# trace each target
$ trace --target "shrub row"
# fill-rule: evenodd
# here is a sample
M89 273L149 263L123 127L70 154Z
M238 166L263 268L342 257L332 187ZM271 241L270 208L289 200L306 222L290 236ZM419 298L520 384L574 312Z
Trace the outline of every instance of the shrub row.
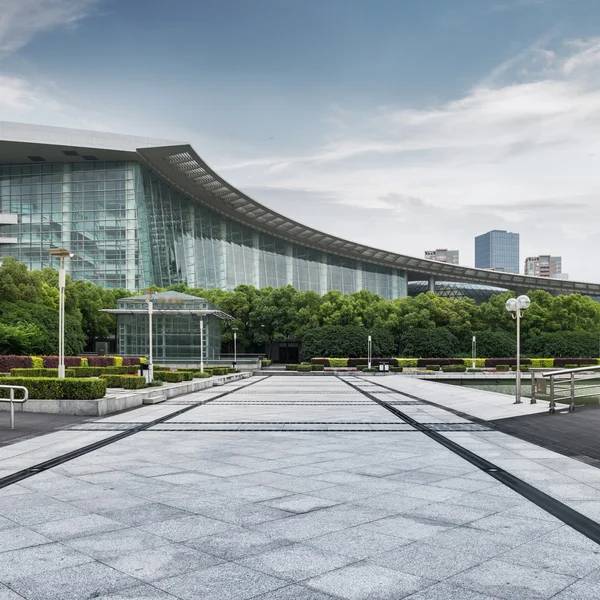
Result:
M65 369L65 377L71 377L84 378L100 376L104 374L121 375L128 374L135 375L138 371L138 367L134 366L123 366L119 367L72 367ZM20 377L58 377L58 368L13 368L11 371L11 376Z
M140 389L146 386L146 378L141 376L129 375L110 375L102 374L101 379L106 382L106 386L110 388Z
M446 366L454 365L472 368L472 358L372 358L371 365L377 367L382 363L387 363L390 367L395 366L406 368L425 368L431 365ZM533 368L541 368L564 367L568 365L583 366L600 364L600 359L594 358L521 358L521 365L527 365ZM310 362L314 365L323 365L327 367L354 367L367 364L367 358L313 358ZM494 368L498 365L506 365L510 367L517 364L516 358L475 358L475 367L480 369L487 368Z
M17 377L6 377L2 379L2 385L17 385L26 387L29 392L29 398L34 399L95 399L104 398L106 391L106 382L102 379L62 379L46 377L31 378ZM0 389L0 395L5 398L9 396L9 390L4 389ZM17 397L23 397L18 390L16 393Z
M59 360L58 356L28 356L4 355L0 357L0 372L9 372L13 369L33 368L37 369L50 368L58 368L58 364ZM111 357L103 356L92 356L88 357L66 356L64 361L67 368L74 367L115 367L139 365L143 359L135 357L124 357L115 356Z
M170 371L154 371L154 379L159 381L163 381L169 383L180 383L184 381L184 373L179 371L174 372Z
M261 360L261 367L268 367L271 363L273 361L269 360Z

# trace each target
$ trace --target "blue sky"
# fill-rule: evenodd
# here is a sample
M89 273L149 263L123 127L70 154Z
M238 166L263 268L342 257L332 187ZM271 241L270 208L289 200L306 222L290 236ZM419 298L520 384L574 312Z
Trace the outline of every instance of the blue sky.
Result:
M600 243L598 188L600 176L600 2L591 0L240 0L0 0L0 119L115 131L190 141L200 154L233 184L277 210L337 235L403 253L421 255L425 249L443 247L459 248L463 264L473 263L473 237L493 227L521 232L521 257L542 253L563 254L563 268L574 278L600 281L600 270L595 259Z

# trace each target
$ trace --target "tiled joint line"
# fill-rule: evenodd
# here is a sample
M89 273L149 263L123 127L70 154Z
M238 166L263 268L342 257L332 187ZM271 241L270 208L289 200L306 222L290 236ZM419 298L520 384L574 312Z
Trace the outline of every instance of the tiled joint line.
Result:
M140 424L117 434L67 453L58 456L33 466L0 478L0 489L19 482L32 476L99 449L135 434L147 430L155 425L159 425L164 422L185 413L194 408L214 401L241 389L244 389L265 379L261 378L246 385L237 387L226 391L211 398L191 403L185 407L146 423Z
M585 536L600 545L600 524L552 497L464 447L442 435L437 431L430 429L429 424L420 423L387 402L383 401L344 378L339 377L340 380L367 397L419 431L459 456L514 491Z

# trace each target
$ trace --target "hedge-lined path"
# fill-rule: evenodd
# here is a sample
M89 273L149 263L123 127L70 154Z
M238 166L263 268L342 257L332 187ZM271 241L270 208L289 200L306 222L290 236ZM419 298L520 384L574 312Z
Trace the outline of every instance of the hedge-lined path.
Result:
M475 600L553 598L559 600L595 598L600 584L600 546L371 400L377 397L487 458L505 468L540 473L538 485L553 486L556 497L572 488L579 498L568 503L600 504L600 471L495 431L454 414L376 386L380 378L346 377L358 390L339 378L283 377L273 376L195 393L188 400L204 401L237 384L231 393L150 428L0 490L0 583L0 597L17 600L109 598L268 600L399 600ZM95 421L97 425L118 427L153 421L160 412L189 406L182 397L180 405L154 405ZM85 431L81 425L60 433L78 436L115 435L114 431ZM576 465L584 486L559 471Z

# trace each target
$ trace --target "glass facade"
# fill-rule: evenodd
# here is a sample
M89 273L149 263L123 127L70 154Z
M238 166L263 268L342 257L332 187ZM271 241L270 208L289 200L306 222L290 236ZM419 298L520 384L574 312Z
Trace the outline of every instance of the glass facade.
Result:
M204 299L172 292L155 295L158 301L154 304L153 323L153 360L155 364L174 362L200 362L200 317L192 314L183 315L176 314L176 310L192 310L217 309L214 305ZM119 355L128 356L148 356L148 341L149 327L147 314L117 314L117 339ZM206 362L216 361L220 358L221 340L221 320L212 314L204 317L204 358ZM145 297L137 297L120 299L117 303L117 310L129 311L134 310L147 310L147 303ZM173 311L173 314L158 314L157 309Z
M33 269L52 265L47 247L66 247L75 255L66 265L71 278L88 280L105 287L121 287L134 291L153 284L163 287L179 283L207 289L217 288L230 290L241 284L249 284L259 287L292 285L300 290L312 290L321 294L333 289L347 293L367 289L388 299L407 296L405 271L330 254L292 243L231 220L206 207L167 184L137 162L93 162L12 166L0 167L0 199L2 212L21 215L18 224L7 225L3 232L17 237L18 244L0 244L0 256L13 256Z
M506 292L506 289L491 286L458 282L435 281L435 294L441 297L452 299L470 298L475 300L476 304L489 301L492 296ZM408 283L408 295L414 297L429 291L429 281L412 281Z
M490 269L510 273L519 274L519 234L500 230L494 230L475 237L475 268Z

